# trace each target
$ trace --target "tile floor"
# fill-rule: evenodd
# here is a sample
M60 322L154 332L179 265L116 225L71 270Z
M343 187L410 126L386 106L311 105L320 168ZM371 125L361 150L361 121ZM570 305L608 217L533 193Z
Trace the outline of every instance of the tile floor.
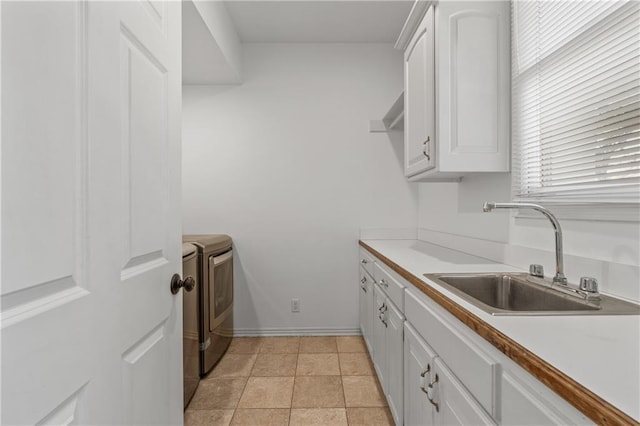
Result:
M234 338L227 352L215 368L202 380L185 414L185 426L250 425L322 425L326 426L355 425L394 425L362 338L355 336L333 337L248 337Z

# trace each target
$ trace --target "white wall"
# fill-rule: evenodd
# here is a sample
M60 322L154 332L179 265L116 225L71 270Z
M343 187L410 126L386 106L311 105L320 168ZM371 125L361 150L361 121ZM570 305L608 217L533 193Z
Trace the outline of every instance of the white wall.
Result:
M531 263L543 263L546 275L553 275L555 266L554 247L554 233L548 220L541 215L539 219L516 218L508 211L482 212L482 202L487 201L510 201L510 174L472 175L458 183L421 183L419 190L419 238L465 250L524 269ZM640 222L618 222L597 220L599 212L593 211L594 220L578 220L560 219L564 238L565 272L571 283L577 283L581 276L594 276L600 281L601 291L640 302Z
M185 233L229 233L233 238L236 251L235 276L235 326L238 333L356 332L358 327L357 278L358 240L361 227L370 235L380 232L416 235L417 219L417 186L406 182L402 172L402 142L392 135L368 133L368 120L380 119L402 90L402 56L389 45L371 44L246 44L243 50L244 83L239 86L209 87L185 86L183 97L183 217ZM301 313L291 313L290 300L300 298Z

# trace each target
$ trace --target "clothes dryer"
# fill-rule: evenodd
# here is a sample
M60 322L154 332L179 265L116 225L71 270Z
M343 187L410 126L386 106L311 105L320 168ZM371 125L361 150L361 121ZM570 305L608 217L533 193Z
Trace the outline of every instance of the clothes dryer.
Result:
M198 329L199 333L200 375L205 376L220 359L230 344L233 334L233 260L232 239L227 235L187 235L183 236L183 242L191 243L197 247L198 269L197 281L199 293L198 302L199 314Z

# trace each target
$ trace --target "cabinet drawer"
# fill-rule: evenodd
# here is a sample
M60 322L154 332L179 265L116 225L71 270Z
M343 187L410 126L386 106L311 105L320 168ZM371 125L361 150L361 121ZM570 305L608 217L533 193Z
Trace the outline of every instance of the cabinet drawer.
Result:
M374 266L374 277L378 284L394 304L399 308L401 312L404 312L404 293L405 286L401 277L394 277L395 273L387 269L386 266L376 263Z
M449 319L445 320L443 317L449 314L428 300L422 300L416 295L411 292L406 292L405 313L407 320L446 363L447 365L487 412L495 416L499 375L500 369L499 363L457 329L463 324L451 324Z
M573 407L559 397L554 394L549 394L554 402L545 397L545 393L534 389L523 380L504 370L501 380L501 390L502 398L500 419L503 425L550 425L573 424L578 425L594 424L586 418Z
M364 249L360 249L359 262L362 267L373 279L374 276L374 270L375 258Z

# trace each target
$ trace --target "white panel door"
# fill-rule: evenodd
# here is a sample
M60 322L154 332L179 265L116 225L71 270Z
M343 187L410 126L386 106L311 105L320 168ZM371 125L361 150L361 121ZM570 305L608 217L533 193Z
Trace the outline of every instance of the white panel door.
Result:
M181 295L173 296L169 289L170 277L181 269L180 218L180 64L181 10L179 2L5 2L1 2L2 96L2 369L1 424L180 424L182 420Z

